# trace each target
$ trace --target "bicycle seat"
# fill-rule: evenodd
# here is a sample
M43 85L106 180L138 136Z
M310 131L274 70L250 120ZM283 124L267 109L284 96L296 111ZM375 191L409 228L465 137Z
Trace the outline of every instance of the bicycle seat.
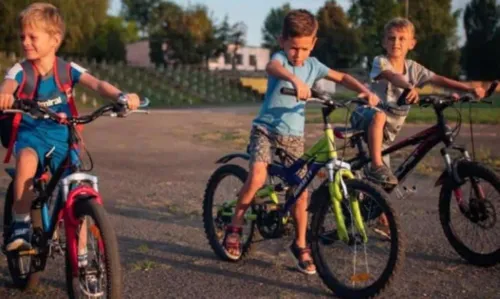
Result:
M335 137L342 139L350 139L350 138L362 135L366 131L362 130L359 130L351 128L341 127L335 127L334 130Z

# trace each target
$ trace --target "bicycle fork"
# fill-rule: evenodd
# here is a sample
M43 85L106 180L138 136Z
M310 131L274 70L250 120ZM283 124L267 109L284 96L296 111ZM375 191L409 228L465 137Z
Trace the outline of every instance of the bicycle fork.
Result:
M340 240L349 243L349 235L346 227L345 220L341 206L342 200L344 199L348 201L351 207L352 215L356 229L361 236L365 244L368 240L361 213L358 199L351 199L347 190L347 188L344 182L344 178L353 179L354 175L347 169L342 168L334 172L334 163L330 161L327 165L328 173L328 181L329 192L337 225L337 235Z

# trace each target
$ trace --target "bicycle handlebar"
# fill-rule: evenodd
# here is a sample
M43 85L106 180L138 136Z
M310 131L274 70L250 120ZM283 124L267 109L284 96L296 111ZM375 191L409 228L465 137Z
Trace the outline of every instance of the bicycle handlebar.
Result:
M458 99L450 95L440 94L427 94L421 96L418 103L420 106L433 105L441 105L446 104L450 105L457 102L480 103L485 103L492 104L492 101L482 100L476 100L474 96L470 94L466 94ZM490 97L495 91L499 83L498 81L491 82L491 84L485 94L485 99ZM404 105L408 105L406 102L406 97L410 90L406 88L400 97L397 102L398 106Z
M16 100L11 109L6 109L1 112L6 113L22 113L27 114L36 119L50 119L58 123L65 124L87 124L108 112L114 113L124 117L130 113L137 112L143 112L139 110L128 110L125 103L116 102L104 105L90 114L76 117L68 116L62 116L47 108L39 106L36 101L28 100ZM148 106L150 102L148 98L142 98L142 101L138 108L144 108Z
M359 98L355 98L351 99L346 102L341 102L337 100L332 99L332 97L329 93L325 92L312 88L311 91L311 98L307 101L317 102L330 107L337 108L341 108L345 107L350 103L354 103L362 105L366 105L368 102L364 99ZM295 89L284 87L280 89L281 94L293 96L297 96L297 92Z

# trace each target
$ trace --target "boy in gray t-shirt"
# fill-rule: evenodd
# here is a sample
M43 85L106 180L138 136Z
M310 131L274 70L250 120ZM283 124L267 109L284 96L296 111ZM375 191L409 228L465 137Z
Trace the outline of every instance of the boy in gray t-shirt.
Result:
M380 104L376 107L360 107L351 115L351 123L354 128L365 130L367 134L367 139L372 163L364 171L367 178L379 184L394 185L399 182L390 169L388 156L384 157L384 162L381 155L382 148L394 141L403 124L410 109L410 105L398 106L396 101L405 89L412 89L406 98L407 103L415 103L419 100L416 87L420 87L428 83L451 89L473 93L476 97L481 98L485 95L484 89L480 87L474 88L460 82L437 75L416 62L405 58L407 53L415 47L416 41L414 37L415 30L413 25L409 20L402 18L396 18L386 23L384 31L383 46L388 54L375 57L370 75L372 82L371 87L381 100Z

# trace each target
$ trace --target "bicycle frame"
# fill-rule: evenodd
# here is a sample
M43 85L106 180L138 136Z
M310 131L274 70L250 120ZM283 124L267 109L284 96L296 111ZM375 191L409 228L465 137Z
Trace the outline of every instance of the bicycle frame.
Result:
M335 109L328 107L323 107L322 111L324 123L324 136L319 140L306 152L289 167L279 164L273 163L268 166L269 175L276 176L285 181L287 185L295 188L291 196L287 199L281 212L284 216L297 201L306 188L317 174L321 168L326 167L328 171L328 184L330 196L336 219L337 225L337 232L339 239L345 242L349 242L349 237L345 223L341 205L343 198L350 199L343 181L345 179L353 179L354 177L349 164L338 160L335 144L335 139L332 127L328 121L328 115ZM354 217L355 226L362 237L364 242L367 242L367 237L358 201L349 199ZM256 197L269 197L274 203L278 204L278 198L274 186L265 186L256 193ZM296 173L305 166L307 166L307 171L303 178L299 177Z
M446 168L445 173L450 174L453 172L451 159L447 150L450 149L459 150L468 159L468 153L464 148L453 145L454 141L452 136L453 132L446 124L443 113L445 106L434 107L437 118L437 124L397 143L382 151L382 156L388 155L406 147L416 145L416 147L399 166L394 173L400 183L404 181L408 175L416 166L441 140L445 145L441 150L441 154L445 160ZM362 142L359 138L355 142L359 152L357 156L347 161L353 170L359 170L371 161L363 147ZM386 191L390 193L398 186L385 187Z
M36 210L40 211L39 217L36 212L32 218L34 231L37 229L41 230L42 235L41 242L38 246L38 250L34 249L19 252L19 255L42 255L42 262L40 265L40 270L45 269L46 258L51 244L47 242L52 239L58 223L62 220L64 220L67 247L67 251L72 268L74 277L78 276L77 245L76 234L80 223L74 215L73 208L76 201L85 198L92 198L102 205L102 199L98 192L98 180L96 176L81 172L75 153L72 149L77 143L75 128L73 125L69 125L70 135L68 142L69 146L68 153L64 161L56 170L51 178L47 183L47 172L45 171L37 179L36 188L40 195L32 202L32 210ZM48 201L59 183L60 187L59 194L57 194L52 213L49 213ZM75 188L71 188L73 184L83 181L90 182L92 186L82 185ZM8 172L13 178L15 174L15 170L9 169ZM67 171L70 166L72 174L63 177ZM99 249L103 249L102 240L99 240Z

